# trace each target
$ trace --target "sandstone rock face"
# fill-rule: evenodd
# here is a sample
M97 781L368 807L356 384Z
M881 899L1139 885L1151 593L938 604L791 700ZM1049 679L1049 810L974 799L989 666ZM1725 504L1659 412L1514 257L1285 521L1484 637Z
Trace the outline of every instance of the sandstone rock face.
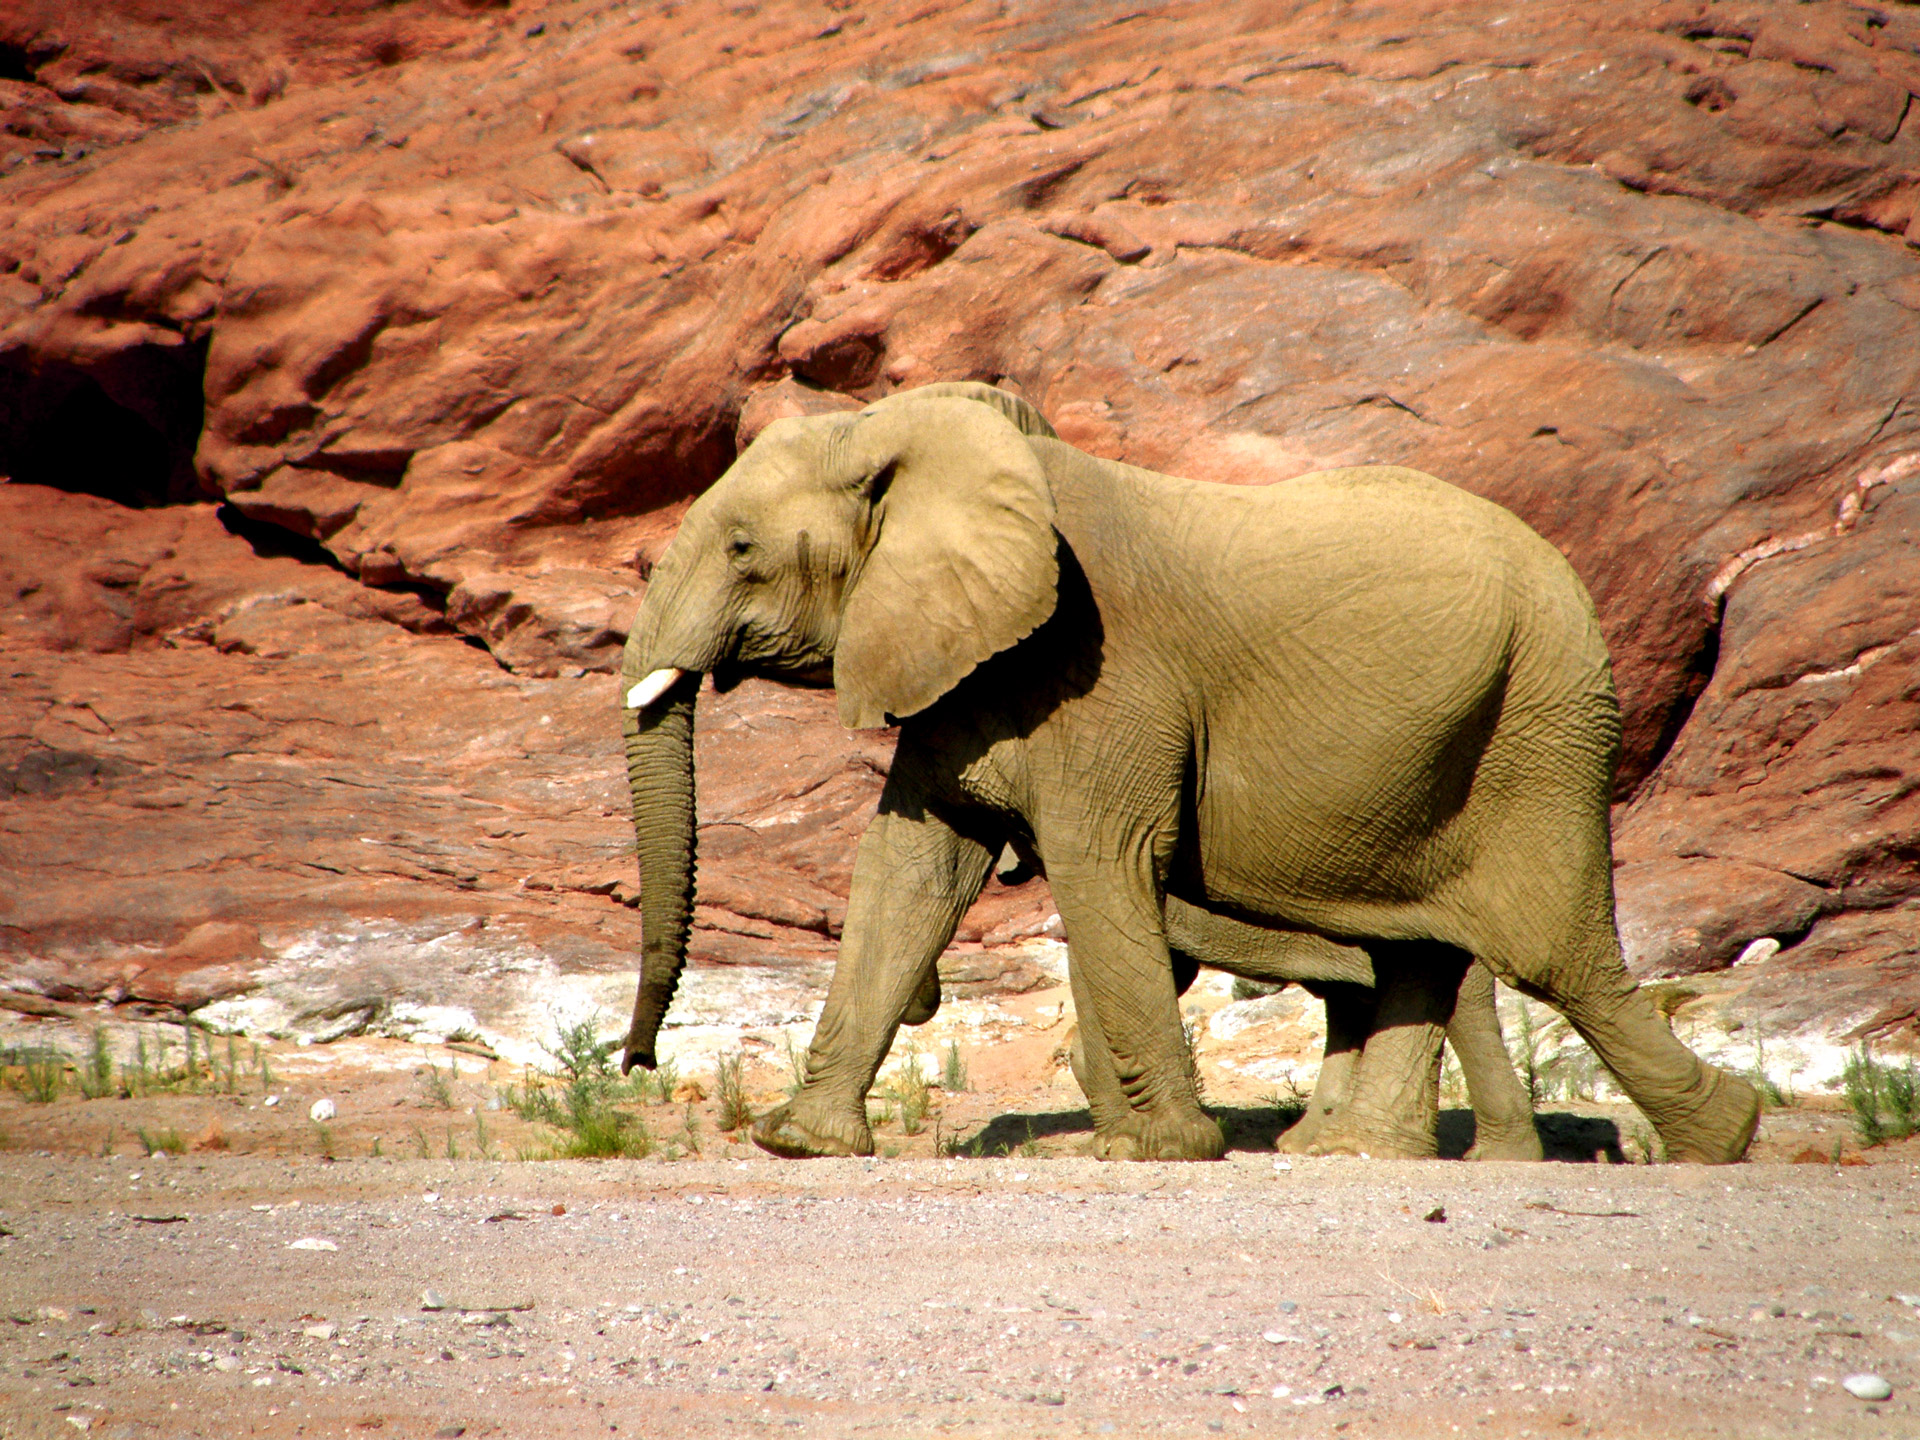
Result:
M1819 974L1820 1016L1876 1035L1915 1025L1920 851L1915 538L1920 498L1920 15L1839 3L1307 6L776 2L613 11L582 3L226 6L183 21L167 10L69 0L0 18L0 459L6 498L7 844L24 886L10 935L166 946L210 919L271 926L322 901L333 915L512 913L631 952L613 740L599 695L647 573L689 501L770 418L848 406L934 378L987 378L1022 391L1089 452L1235 484L1369 460L1417 465L1509 506L1561 547L1593 592L1613 651L1627 728L1616 822L1622 926L1643 974L1722 968L1758 935L1787 942L1766 968L1784 997ZM755 687L702 706L703 952L709 959L827 956L851 850L888 742L839 732L821 695ZM130 797L235 765L237 830ZM1050 914L1041 890L983 901L973 943L1013 943ZM65 845L119 876L98 908L45 879ZM394 863L364 812L317 802L372 774L393 806ZM512 791L538 839L462 830ZM154 868L114 851L117 833L140 833ZM563 730L537 735L516 717L537 704ZM489 887L522 863L533 889ZM1844 981L1869 950L1874 984Z

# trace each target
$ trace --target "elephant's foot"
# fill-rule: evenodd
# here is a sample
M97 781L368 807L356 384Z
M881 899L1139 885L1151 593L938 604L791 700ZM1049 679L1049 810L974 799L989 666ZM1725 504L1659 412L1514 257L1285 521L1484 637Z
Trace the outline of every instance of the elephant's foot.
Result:
M761 1148L777 1156L792 1159L822 1157L873 1156L874 1148L871 1131L865 1121L810 1110L803 1118L795 1113L796 1104L791 1102L768 1113L752 1126L752 1140Z
M1544 1160L1544 1150L1537 1130L1529 1114L1523 1123L1517 1122L1511 1126L1497 1126L1476 1121L1476 1140L1463 1157L1470 1161L1501 1161L1536 1162Z
M1310 1146L1318 1139L1336 1112L1335 1107L1318 1107L1310 1104L1300 1119L1275 1139L1274 1148L1279 1153L1304 1155L1310 1153Z
M1373 1117L1347 1106L1342 1112L1334 1116L1308 1144L1304 1153L1317 1156L1354 1156L1377 1159L1432 1159L1439 1153L1435 1128L1410 1127L1385 1117Z
M1702 1075L1688 1098L1690 1103L1661 1108L1667 1113L1652 1117L1663 1141L1669 1162L1716 1164L1735 1163L1742 1159L1757 1129L1761 1113L1761 1100L1757 1091L1745 1081L1702 1062Z
M1132 1112L1114 1125L1096 1130L1092 1153L1097 1159L1117 1161L1130 1160L1161 1160L1170 1161L1213 1160L1221 1158L1226 1150L1223 1132L1217 1122L1198 1109L1179 1109L1168 1106L1149 1113Z

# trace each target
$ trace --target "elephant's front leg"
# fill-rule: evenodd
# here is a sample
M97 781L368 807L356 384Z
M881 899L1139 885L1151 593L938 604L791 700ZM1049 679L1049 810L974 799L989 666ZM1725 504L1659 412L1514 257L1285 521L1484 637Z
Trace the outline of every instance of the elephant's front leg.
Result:
M872 1155L873 1145L865 1110L865 1098L902 1022L984 882L993 851L961 834L919 806L892 808L884 806L863 836L856 859L845 928L829 992L808 1053L806 1081L798 1095L757 1122L752 1137L763 1148L781 1156Z
M1201 1107L1194 1087L1171 959L1162 929L1161 905L1148 874L1130 874L1117 867L1056 864L1049 860L1049 878L1068 938L1071 982L1087 1070L1098 1075L1099 1084L1087 1088L1095 1126L1094 1155L1104 1159L1182 1160L1219 1158L1226 1148L1220 1127Z

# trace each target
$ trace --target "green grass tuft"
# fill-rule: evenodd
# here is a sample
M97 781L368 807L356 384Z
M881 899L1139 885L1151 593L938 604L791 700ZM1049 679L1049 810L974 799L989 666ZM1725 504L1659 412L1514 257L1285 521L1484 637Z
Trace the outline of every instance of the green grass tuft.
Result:
M1911 1059L1899 1066L1876 1060L1865 1043L1847 1057L1842 1078L1843 1091L1860 1143L1869 1147L1912 1136L1920 1127L1916 1090L1920 1088L1920 1073Z
M144 1127L136 1127L136 1135L149 1157L159 1153L178 1155L186 1151L186 1142L177 1129L171 1127L150 1131Z

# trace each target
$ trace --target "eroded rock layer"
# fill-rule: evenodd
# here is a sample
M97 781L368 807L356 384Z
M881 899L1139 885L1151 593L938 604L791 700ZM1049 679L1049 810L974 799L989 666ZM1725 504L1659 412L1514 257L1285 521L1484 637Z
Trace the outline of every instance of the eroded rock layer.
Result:
M66 0L0 16L0 467L9 472L4 559L6 942L34 962L81 941L173 949L208 922L270 928L286 914L503 913L505 882L552 925L584 924L623 957L634 949L605 679L646 576L685 506L765 420L941 378L987 378L1020 390L1090 452L1202 478L1253 484L1332 464L1382 460L1422 467L1511 507L1567 552L1601 607L1628 726L1616 821L1623 930L1642 974L1718 970L1770 935L1752 994L1860 1035L1912 1029L1920 1002L1920 121L1920 14L1848 3L1295 4L947 3L224 5L178 20L168 9ZM820 696L766 688L708 705L701 738L706 953L824 959L886 740L839 732ZM973 927L982 941L1036 931L1050 913L1038 888ZM540 838L490 834L489 789L529 792ZM340 800L370 782L397 815Z

